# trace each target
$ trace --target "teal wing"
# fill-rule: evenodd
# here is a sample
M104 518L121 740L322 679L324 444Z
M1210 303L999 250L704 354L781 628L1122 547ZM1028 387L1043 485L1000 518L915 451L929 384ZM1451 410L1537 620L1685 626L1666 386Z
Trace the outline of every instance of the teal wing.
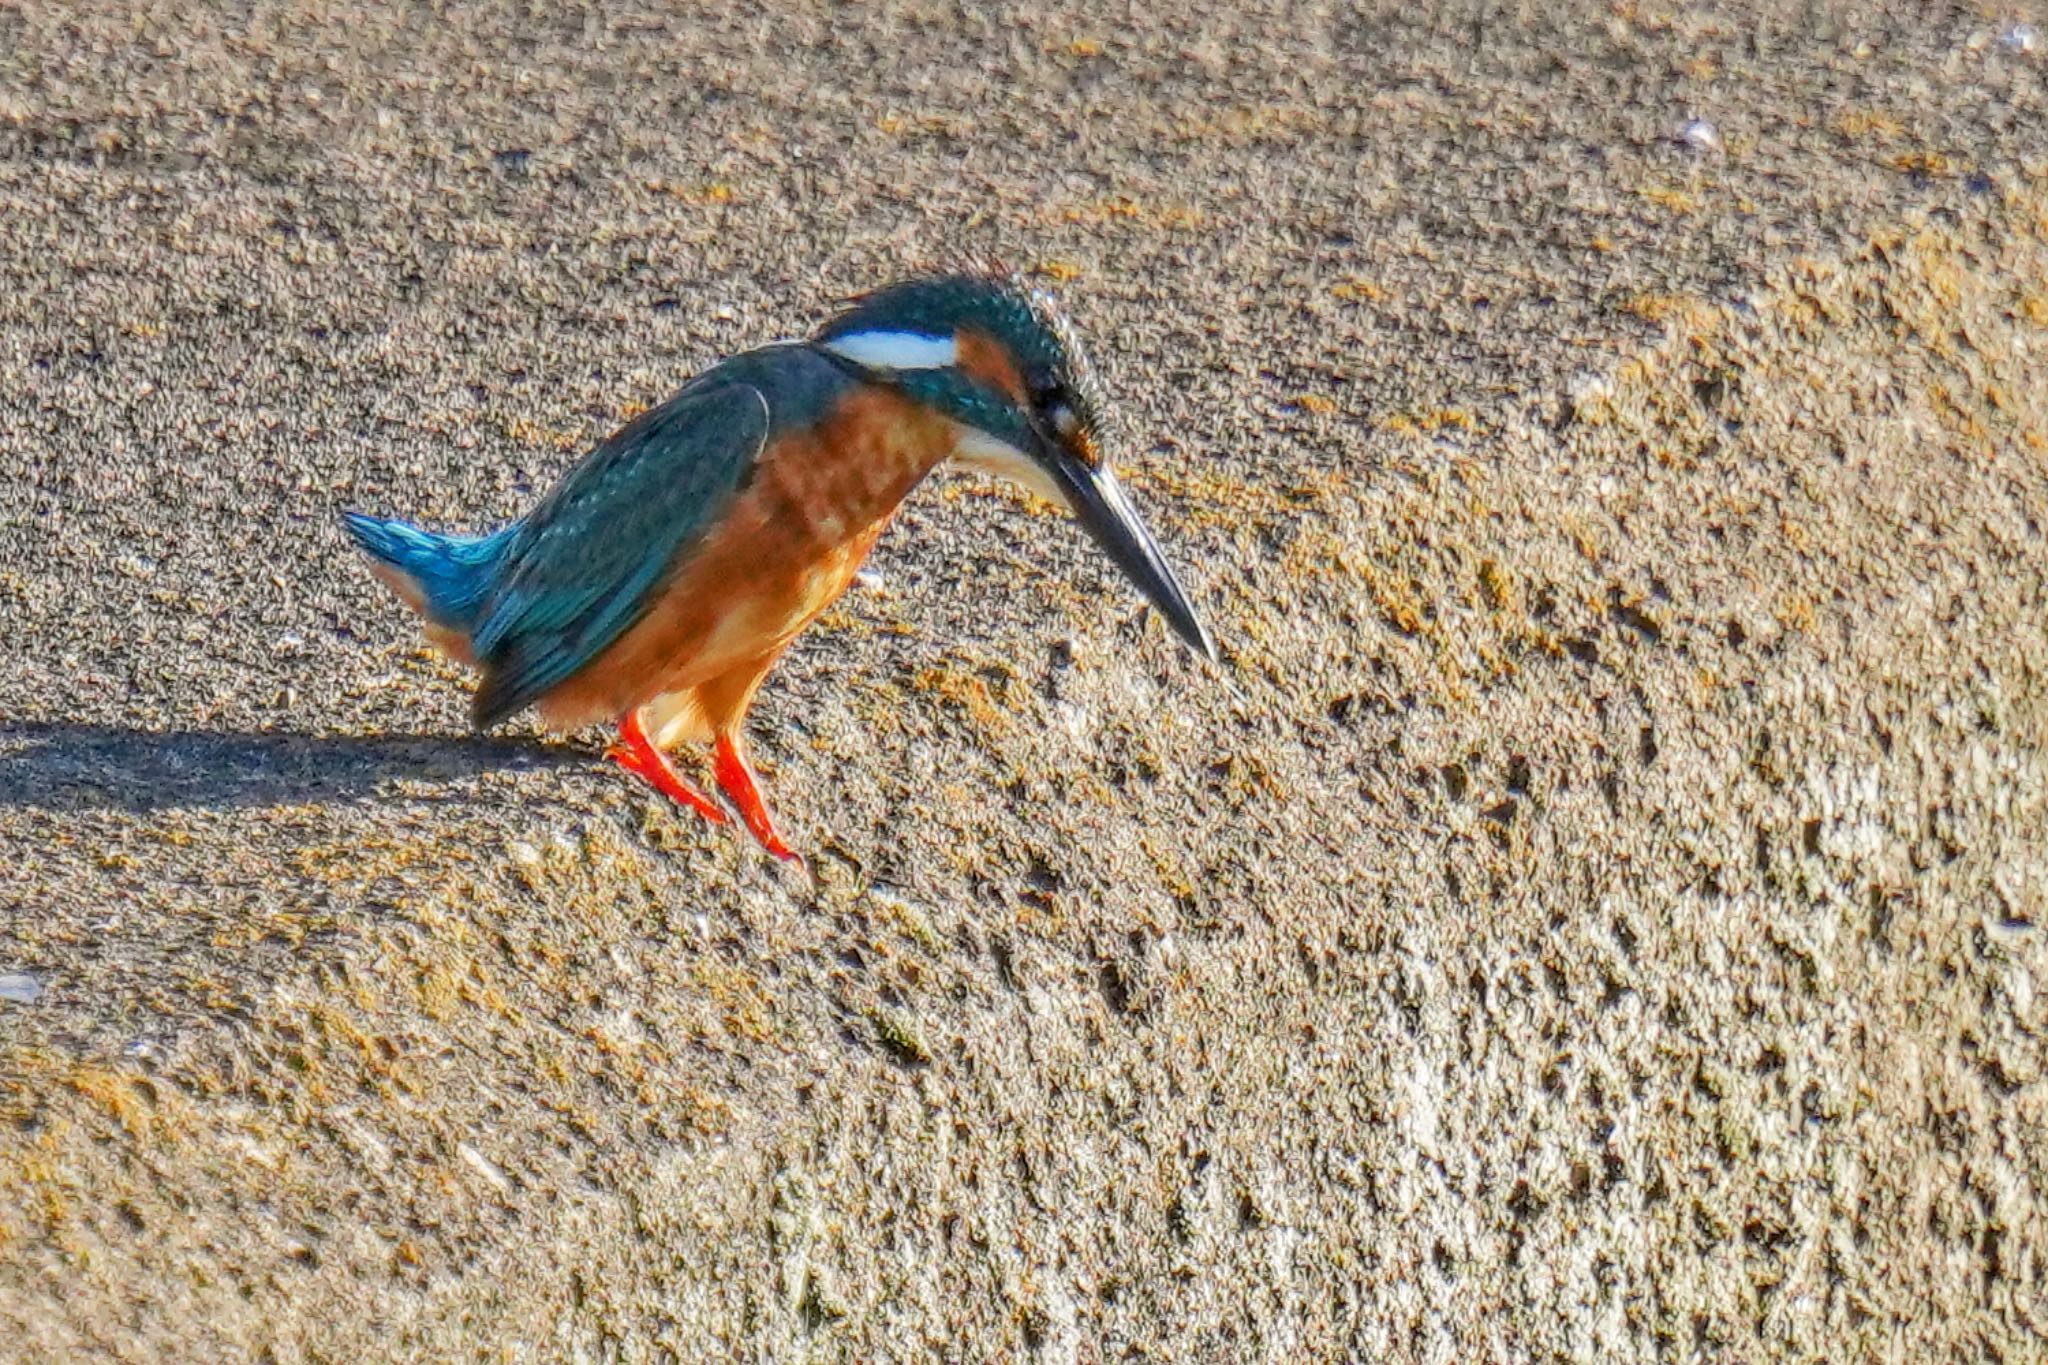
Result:
M693 385L608 438L555 488L520 528L473 635L473 650L485 672L472 706L473 723L483 729L528 706L583 667L646 615L661 581L746 484L766 443L771 417L763 392L749 383L729 382L705 388Z

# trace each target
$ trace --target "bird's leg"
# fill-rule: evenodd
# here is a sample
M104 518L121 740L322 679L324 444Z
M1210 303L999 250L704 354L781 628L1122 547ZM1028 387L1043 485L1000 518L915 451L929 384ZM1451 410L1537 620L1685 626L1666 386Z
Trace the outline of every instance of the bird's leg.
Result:
M780 859L802 865L802 860L781 838L774 826L773 819L759 790L755 776L735 734L721 733L716 736L714 772L718 785L731 801L749 830L764 849Z
M644 730L640 711L636 709L627 713L619 722L619 741L609 748L606 756L630 772L637 774L665 796L696 811L713 824L725 824L727 816L714 800L683 778L676 770L666 755L649 738Z

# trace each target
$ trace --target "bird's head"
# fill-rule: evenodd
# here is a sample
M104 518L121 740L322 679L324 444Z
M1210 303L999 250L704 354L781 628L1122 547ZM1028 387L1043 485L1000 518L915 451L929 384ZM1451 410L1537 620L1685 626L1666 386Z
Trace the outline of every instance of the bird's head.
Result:
M1069 510L1193 650L1214 661L1217 656L1213 640L1109 465L1100 395L1090 365L1071 327L1046 298L1001 275L957 274L912 279L865 296L820 331L815 344L949 419L956 429L955 462L1009 479Z

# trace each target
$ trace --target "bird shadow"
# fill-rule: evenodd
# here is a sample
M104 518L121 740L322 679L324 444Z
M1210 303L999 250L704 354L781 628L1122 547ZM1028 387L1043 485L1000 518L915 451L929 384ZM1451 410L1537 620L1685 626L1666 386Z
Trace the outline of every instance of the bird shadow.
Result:
M105 810L144 813L173 808L227 809L278 804L336 803L365 798L387 781L452 781L489 772L550 769L589 764L591 753L578 747L525 740L422 734L323 736L277 732L139 731L92 724L0 724L0 806L71 812Z

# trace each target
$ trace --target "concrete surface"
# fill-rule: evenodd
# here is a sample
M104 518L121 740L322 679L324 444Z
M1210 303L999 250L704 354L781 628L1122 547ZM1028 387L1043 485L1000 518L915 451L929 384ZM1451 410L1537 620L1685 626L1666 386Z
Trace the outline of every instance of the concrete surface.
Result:
M1117 12L915 4L681 15L652 5L250 8L0 5L0 1071L0 1358L26 1360L2039 1360L2048 1331L2043 1186L2048 520L2048 216L2041 63L1997 7L1604 4L1194 8L1172 1ZM342 505L482 526L519 508L587 443L721 352L809 328L845 292L963 253L997 253L1062 289L1126 404L1130 480L1227 640L1226 669L1191 665L1060 519L985 484L925 489L877 554L879 576L797 649L756 712L771 794L819 874L814 888L655 802L574 743L463 733L464 692L336 533Z

